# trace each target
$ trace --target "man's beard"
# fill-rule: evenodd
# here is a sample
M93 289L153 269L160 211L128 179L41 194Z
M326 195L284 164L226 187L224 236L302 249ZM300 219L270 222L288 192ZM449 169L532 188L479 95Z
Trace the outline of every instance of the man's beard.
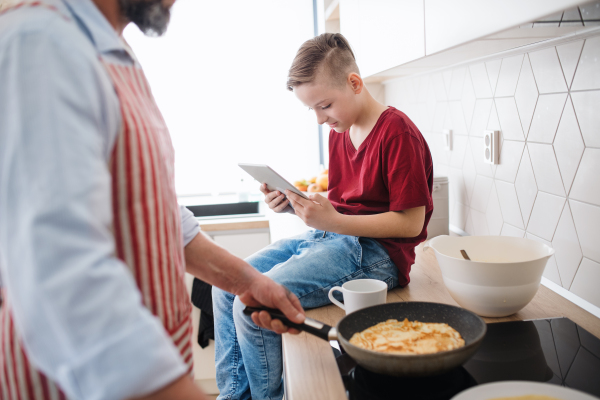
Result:
M121 9L121 15L129 21L133 22L143 33L149 36L161 36L166 31L170 18L170 8L163 5L161 0L119 0L119 4Z

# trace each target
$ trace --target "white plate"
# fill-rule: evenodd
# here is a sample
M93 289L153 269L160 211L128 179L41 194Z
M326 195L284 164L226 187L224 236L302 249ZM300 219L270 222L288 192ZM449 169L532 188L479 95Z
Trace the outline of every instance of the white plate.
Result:
M598 398L580 391L552 384L523 381L506 381L480 385L464 391L453 397L451 400L488 400L500 397L505 397L531 395L543 395L562 400L598 400Z

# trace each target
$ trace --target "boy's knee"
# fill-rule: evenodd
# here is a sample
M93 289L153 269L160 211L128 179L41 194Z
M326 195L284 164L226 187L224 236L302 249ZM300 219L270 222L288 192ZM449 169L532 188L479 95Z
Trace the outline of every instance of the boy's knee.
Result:
M213 286L212 289L212 295L213 305L219 306L222 304L232 304L233 301L235 297L235 295Z
M244 314L244 310L246 306L244 305L240 299L236 296L233 302L233 315L236 325L240 323L249 323L253 324L253 323L250 317Z

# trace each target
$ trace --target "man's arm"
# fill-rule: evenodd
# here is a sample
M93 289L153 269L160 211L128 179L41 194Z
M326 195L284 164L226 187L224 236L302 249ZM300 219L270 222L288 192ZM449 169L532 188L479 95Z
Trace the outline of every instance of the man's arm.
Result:
M0 48L0 219L0 269L12 308L14 319L30 361L64 390L69 398L121 399L166 390L162 398L171 400L172 383L178 383L187 370L177 350L160 323L142 304L140 294L130 272L122 262L114 257L110 188L111 182L107 167L105 127L96 58L85 56L77 46L75 26L56 16L43 21L39 29L5 38ZM200 391L196 388L196 398L200 398ZM195 390L183 381L190 390Z
M185 255L187 272L208 283L238 296L243 303L250 306L264 306L281 310L284 314L294 322L301 323L304 319L304 312L297 297L285 288L259 272L243 260L233 255L215 243L201 231L185 248ZM259 325L279 333L289 332L287 328L278 320L271 320L266 311L259 314L255 313L251 318ZM298 333L293 328L289 333Z

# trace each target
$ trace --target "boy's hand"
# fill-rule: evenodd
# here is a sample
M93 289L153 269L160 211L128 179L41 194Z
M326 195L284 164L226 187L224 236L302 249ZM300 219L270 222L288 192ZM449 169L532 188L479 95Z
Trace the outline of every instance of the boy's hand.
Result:
M284 192L294 208L296 216L298 216L304 221L306 225L319 230L335 232L338 225L338 220L341 215L335 209L328 199L318 194L309 195L309 201L288 190Z
M267 189L267 185L263 183L260 187L260 191L265 195L265 202L269 207L272 210L277 213L286 212L294 214L294 210L289 206L290 203L288 199L285 198L285 195L278 191L271 191Z

